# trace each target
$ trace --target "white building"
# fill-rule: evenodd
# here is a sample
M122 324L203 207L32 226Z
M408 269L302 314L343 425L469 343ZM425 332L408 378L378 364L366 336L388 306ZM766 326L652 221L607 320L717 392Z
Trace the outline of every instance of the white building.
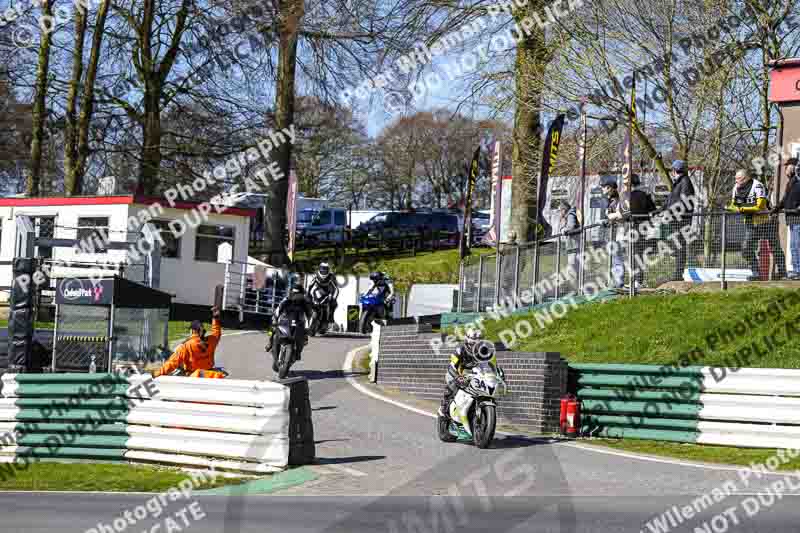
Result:
M247 264L251 218L257 214L255 209L219 206L203 217L197 208L200 204L191 202L168 202L159 198L129 195L115 196L28 198L0 198L0 263L12 260L14 255L17 215L29 216L36 222L37 236L58 239L85 239L99 233L107 234L110 242L128 241L135 245L143 220L152 217L151 222L159 229L163 240L160 274L160 289L174 295L173 304L207 306L213 304L214 287L224 282L227 261ZM134 249L95 249L93 254L74 247L38 248L37 256L53 259L57 266L53 270L54 278L78 275L85 271L64 264L122 263L130 265L124 276L135 281L142 281L144 277L143 261ZM0 264L0 286L11 286L11 266ZM170 229L170 223L173 229L186 230L177 238Z

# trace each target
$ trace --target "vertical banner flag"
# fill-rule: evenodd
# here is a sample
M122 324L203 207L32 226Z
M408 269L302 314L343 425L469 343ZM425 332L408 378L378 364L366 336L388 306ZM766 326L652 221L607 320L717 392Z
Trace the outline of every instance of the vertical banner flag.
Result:
M544 227L544 222L542 216L546 205L547 191L550 174L554 169L557 159L563 127L565 119L565 114L559 114L551 124L544 143L544 148L542 160L542 164L537 191L536 232L535 239L537 240L545 236ZM542 234L538 235L541 230Z
M289 184L287 198L287 213L288 237L288 249L287 251L290 262L293 262L296 240L296 213L298 190L298 182L296 172L292 168L289 175Z
M494 147L492 166L492 186L493 190L491 204L491 219L489 231L484 240L488 243L493 243L500 244L502 212L502 188L503 186L501 173L502 165L501 142L497 141Z
M625 186L625 192L623 196L622 211L627 212L630 210L631 178L633 171L633 140L634 126L636 119L636 78L634 72L631 94L630 107L628 111L629 119L623 147L623 167L622 171L623 177L623 183Z
M464 225L462 235L460 255L462 259L469 253L471 234L472 202L472 198L479 172L479 164L481 152L480 144L476 149L470 166L469 177L464 208Z

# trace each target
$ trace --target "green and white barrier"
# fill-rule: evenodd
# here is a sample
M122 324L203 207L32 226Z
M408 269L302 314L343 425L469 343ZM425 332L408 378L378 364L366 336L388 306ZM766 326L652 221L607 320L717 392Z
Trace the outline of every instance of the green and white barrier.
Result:
M111 374L4 374L2 378L2 397L0 401L0 461L19 461L19 457L43 460L98 460L147 462L258 473L278 471L287 467L290 453L290 387L275 382L223 379L205 379L165 376L153 379L148 375L123 376Z
M680 442L771 448L797 448L800 440L800 370L774 369L734 369L717 367L597 364L570 364L570 371L577 373L577 395L581 402L582 434L594 436L661 440Z

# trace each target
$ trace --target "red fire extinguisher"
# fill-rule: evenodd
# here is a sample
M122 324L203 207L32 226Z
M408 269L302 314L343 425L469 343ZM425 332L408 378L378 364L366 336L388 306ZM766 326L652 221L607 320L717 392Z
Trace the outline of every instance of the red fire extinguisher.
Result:
M568 394L561 399L560 422L561 434L570 437L577 437L579 432L580 418L580 406L577 397L571 394Z

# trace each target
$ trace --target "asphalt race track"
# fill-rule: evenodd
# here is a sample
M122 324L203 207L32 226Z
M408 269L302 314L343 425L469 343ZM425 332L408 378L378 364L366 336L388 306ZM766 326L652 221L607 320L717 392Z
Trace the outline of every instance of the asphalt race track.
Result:
M318 464L308 467L318 479L269 495L233 496L192 495L190 500L177 500L161 511L158 519L148 518L115 529L109 525L126 510L142 505L153 496L144 494L0 493L0 532L71 532L102 531L97 522L107 524L104 531L279 532L414 532L425 533L465 531L486 532L691 531L782 532L796 529L800 489L791 491L770 502L765 487L783 477L768 476L743 482L738 471L676 464L602 452L548 439L498 436L492 449L480 450L465 444L443 444L436 437L434 419L370 397L351 386L341 368L349 350L368 342L364 339L314 338L294 370L310 379ZM263 349L264 338L257 334L240 334L223 338L217 356L234 378L250 379L271 378L272 373ZM715 488L722 488L726 482L740 492L703 506L694 516L673 527L667 519L661 529L647 522L674 507L681 509ZM194 516L183 509L194 500L202 512ZM747 515L761 494L760 510Z

